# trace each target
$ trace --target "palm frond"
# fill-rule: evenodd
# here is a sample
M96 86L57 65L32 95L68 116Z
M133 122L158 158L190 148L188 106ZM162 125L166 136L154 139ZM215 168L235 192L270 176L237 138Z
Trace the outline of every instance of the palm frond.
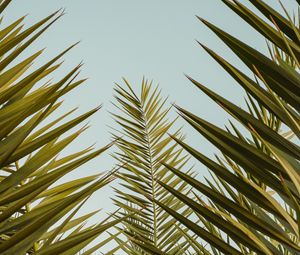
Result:
M197 200L193 199L167 184L160 182L163 187L193 210L202 224L195 224L192 219L181 215L166 204L156 201L158 205L202 239L211 247L200 246L209 254L259 254L294 255L300 253L299 238L300 233L299 180L299 159L300 154L299 143L299 58L299 27L290 17L284 8L285 17L260 0L249 0L269 21L262 18L237 0L230 1L222 0L226 5L269 41L270 58L262 53L205 20L198 18L207 26L239 57L254 74L254 80L206 46L202 46L238 83L246 92L248 97L247 104L248 109L242 109L189 76L191 82L233 117L239 125L231 124L231 128L222 129L185 109L176 106L179 113L196 131L212 143L221 152L222 157L216 156L216 160L209 159L197 149L180 139L173 137L175 141L210 170L212 178L207 178L205 184L178 169L165 163L165 167L190 185ZM192 239L194 246L199 245L198 239Z
M61 97L71 91L85 81L77 79L80 69L80 65L73 68L62 78L56 82L44 81L61 66L60 58L76 45L71 46L40 67L33 68L34 61L42 54L42 50L35 53L23 60L18 60L18 56L22 53L64 13L57 11L23 31L23 17L17 20L10 25L1 29L0 34L0 161L1 170L0 183L0 254L75 254L82 249L100 234L119 221L110 220L101 225L84 227L85 221L97 212L93 212L77 217L77 213L91 195L114 179L111 173L102 174L84 177L67 182L62 182L61 178L106 151L111 145L95 150L91 147L63 157L58 155L79 136L87 127L77 127L100 108L98 107L68 121L64 121L75 109L59 117L52 117L62 103ZM4 0L0 5L1 13L11 1Z
M114 119L121 128L114 133L114 138L120 137L117 142L119 150L114 156L122 167L117 173L122 189L115 188L117 196L114 200L117 206L123 209L123 214L133 213L132 217L123 222L125 234L130 242L125 244L119 241L124 251L131 254L186 254L190 247L175 220L155 204L155 199L188 217L192 213L181 201L172 196L160 186L158 182L163 182L174 188L178 188L183 194L190 196L191 192L186 183L182 181L164 166L160 162L166 162L170 165L182 169L188 165L188 157L182 153L183 149L176 145L168 134L172 131L177 138L183 139L180 130L176 131L172 128L174 121L168 121L167 117L170 107L166 107L166 99L162 98L158 87L152 88L152 83L146 80L142 80L141 93L139 97L128 82L124 79L125 87L117 85L115 91L116 106L120 113L113 113ZM187 171L192 177L194 174L191 169Z

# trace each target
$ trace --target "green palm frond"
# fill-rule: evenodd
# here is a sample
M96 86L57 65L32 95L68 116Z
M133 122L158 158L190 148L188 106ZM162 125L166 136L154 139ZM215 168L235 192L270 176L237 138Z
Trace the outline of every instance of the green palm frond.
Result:
M129 241L124 244L121 238L118 242L122 249L128 254L187 254L191 246L180 230L181 226L165 212L153 202L157 200L179 212L186 217L190 217L191 211L181 201L172 196L160 186L159 182L165 183L173 188L177 188L181 193L187 196L193 196L186 183L182 181L160 163L165 162L174 167L181 169L188 165L188 156L182 153L183 149L176 145L168 133L174 132L172 127L175 120L170 121L166 118L171 107L166 107L166 99L162 98L158 87L152 88L152 83L146 80L142 81L140 97L135 93L129 83L124 79L125 87L117 85L115 89L116 106L120 113L113 113L114 118L120 128L114 133L114 138L119 138L117 142L119 151L115 153L115 157L122 166L117 175L120 180L121 189L115 188L117 196L114 200L117 206L123 209L124 216L133 212L133 216L124 221L124 233ZM173 135L183 140L180 130ZM190 168L186 173L195 176Z
M77 127L98 110L98 107L70 120L65 120L75 109L58 117L53 118L52 114L60 107L62 96L71 91L85 81L76 79L79 73L80 64L72 69L62 78L55 83L44 80L61 66L60 60L74 45L63 51L42 66L33 69L32 64L42 54L42 50L35 53L23 60L18 60L18 56L22 53L64 13L59 11L52 14L23 31L23 17L0 30L0 157L1 172L0 183L0 254L75 254L82 249L100 234L119 221L110 220L100 225L84 227L86 220L93 216L97 211L78 217L76 214L92 194L113 180L112 173L106 173L85 177L62 183L61 178L85 163L96 157L109 148L111 144L96 150L91 147L63 157L58 155L85 130L87 126ZM0 13L4 10L10 1L0 1Z
M284 8L285 17L260 0L249 0L269 21L256 14L237 0L223 0L224 3L269 41L270 58L207 21L199 18L206 25L239 57L254 74L254 78L250 77L206 46L202 46L237 82L246 92L248 97L247 104L248 109L242 109L189 76L188 78L192 83L226 111L237 121L238 125L230 123L231 128L222 129L185 109L176 106L179 113L194 129L214 145L221 152L222 157L217 156L215 160L208 158L197 149L180 139L173 137L175 141L211 171L211 178L206 179L206 184L168 164L164 164L169 170L190 185L196 199L193 199L167 184L160 182L163 187L193 210L201 223L195 224L193 218L183 216L175 210L160 201L156 201L158 205L202 239L211 247L201 246L206 254L262 254L291 255L300 254L300 192L300 188L299 105L300 88L299 61L300 53L299 28ZM191 239L195 246L200 244L197 239Z

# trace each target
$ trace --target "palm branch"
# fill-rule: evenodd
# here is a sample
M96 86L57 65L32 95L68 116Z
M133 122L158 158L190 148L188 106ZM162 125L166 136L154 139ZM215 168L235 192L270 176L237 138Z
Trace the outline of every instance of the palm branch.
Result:
M20 61L18 56L27 50L29 46L57 20L63 15L62 10L52 14L28 28L23 30L24 16L0 30L0 161L0 254L75 254L108 228L113 225L115 221L108 221L103 223L85 227L86 221L98 211L77 217L77 213L91 195L113 179L111 173L104 173L92 176L87 176L69 181L60 180L67 174L104 152L110 145L96 150L90 147L66 156L58 156L61 152L79 136L87 127L77 127L100 108L98 107L71 119L65 121L76 109L70 111L59 116L56 112L62 103L61 98L84 82L84 79L76 79L79 73L80 65L76 66L56 82L52 82L49 77L61 66L60 60L74 45L61 52L40 67L33 68L34 61L42 54L43 49ZM0 3L1 14L11 1L3 0ZM52 117L54 112L57 117Z
M188 156L182 153L183 149L176 145L167 132L173 132L176 137L183 140L180 130L172 131L175 120L169 121L167 117L171 107L166 107L166 99L162 97L158 87L153 88L152 83L143 79L139 97L130 84L124 79L124 86L116 85L115 96L117 111L112 114L119 128L115 130L113 137L117 140L118 151L113 155L121 166L117 174L122 188L114 187L116 193L115 204L122 209L122 217L131 212L132 216L123 221L123 227L119 227L117 231L122 231L126 238L118 237L116 241L122 250L127 254L188 254L190 247L189 240L182 234L184 228L153 202L157 200L187 217L191 214L191 210L184 205L181 201L170 195L157 182L162 182L188 196L192 195L188 185L162 165L162 161L166 162L171 166L181 169L188 167ZM191 167L185 173L194 176Z
M167 163L164 164L169 170L188 183L195 193L197 200L191 199L169 185L159 182L163 187L193 210L202 224L195 224L192 219L181 215L169 206L157 200L157 204L211 246L201 245L205 254L268 254L289 255L300 254L299 231L300 227L299 178L300 174L299 123L299 97L300 93L299 58L299 28L285 10L285 16L273 9L261 0L249 0L265 18L261 18L239 1L221 0L225 4L269 41L274 49L269 57L205 20L198 18L208 27L231 49L254 74L254 78L250 77L206 46L201 45L237 82L248 94L247 109L242 109L189 76L191 82L225 110L237 121L238 125L232 124L230 128L222 129L185 109L176 106L179 113L192 127L209 141L222 153L222 157L217 156L216 160L211 159L189 144L174 136L174 140L200 162L211 170L212 176L206 183L201 182ZM199 241L194 239L195 246Z

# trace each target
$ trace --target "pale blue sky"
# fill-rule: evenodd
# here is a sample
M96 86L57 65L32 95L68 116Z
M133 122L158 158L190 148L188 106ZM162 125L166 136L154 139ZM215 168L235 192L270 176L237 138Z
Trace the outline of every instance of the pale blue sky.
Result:
M66 15L53 25L45 35L29 49L29 53L42 48L47 47L45 54L41 59L41 63L76 41L82 41L72 52L68 54L62 71L66 72L82 60L84 64L82 77L90 77L86 84L66 97L66 101L63 109L69 109L74 106L80 106L80 113L102 103L104 107L90 119L92 127L75 143L67 151L73 151L97 142L97 146L103 146L110 140L109 129L106 125L114 125L108 112L112 107L110 102L113 98L113 90L114 82L121 82L121 77L125 77L138 89L143 76L161 85L163 95L170 95L170 101L185 107L214 123L225 126L227 115L198 90L184 77L183 73L187 73L217 92L239 104L243 103L243 96L242 92L229 76L197 45L196 39L207 45L235 64L241 64L215 35L196 19L195 15L200 16L214 23L257 48L266 50L265 41L244 22L218 0L125 0L15 0L7 10L5 20L9 22L25 14L29 14L25 21L29 24L62 7L66 9ZM79 170L74 176L93 174L113 167L113 162L108 153L100 157ZM85 210L90 210L102 207L106 211L110 211L111 203L108 197L114 194L107 188L105 192L97 193L87 205ZM184 131L188 133L187 140L192 141L195 146L210 155L215 152L210 145L194 133L190 128L186 127ZM295 1L291 0L282 1L289 10ZM278 2L274 0L269 0L268 3L278 6ZM204 167L199 167L199 174L205 173ZM180 120L178 125L185 124Z

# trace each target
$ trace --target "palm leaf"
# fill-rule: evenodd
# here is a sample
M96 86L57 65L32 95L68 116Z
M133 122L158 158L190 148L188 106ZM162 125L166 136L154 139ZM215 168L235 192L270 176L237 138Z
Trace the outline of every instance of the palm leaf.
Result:
M236 0L231 1L223 0L226 5L272 43L269 57L212 24L200 18L249 68L254 74L254 80L206 46L202 46L245 90L248 96L247 105L248 109L244 110L227 100L192 78L188 77L190 81L233 117L241 125L236 125L230 122L231 128L222 129L183 108L176 106L179 113L196 131L212 143L221 152L222 157L216 156L217 162L205 156L197 149L178 138L172 137L181 146L209 169L212 178L206 178L207 185L175 167L163 163L169 170L190 185L196 198L196 201L170 185L160 182L163 187L193 210L202 224L195 224L191 218L182 216L166 204L156 201L158 205L210 245L209 250L195 238L190 239L191 243L210 254L287 254L291 255L299 254L299 211L299 166L299 96L299 29L289 16L285 17L261 0L249 0L271 23L267 22L253 11ZM295 134L294 140L285 134Z
M140 254L188 254L189 246L179 229L180 227L174 225L175 221L165 212L155 204L153 200L157 200L180 212L187 217L191 214L191 210L185 208L184 204L174 197L169 195L158 183L160 181L178 189L187 196L191 193L185 184L164 166L160 164L162 160L173 166L182 169L187 163L188 159L186 155L182 154L182 149L175 144L167 134L172 131L174 121L168 122L167 115L170 108L165 108L166 100L162 98L158 87L152 88L152 84L145 80L142 80L141 93L138 97L128 82L124 79L125 87L117 85L115 98L117 102L116 106L121 112L112 114L120 128L119 132L114 134L114 138L120 136L117 143L119 150L114 156L122 166L117 175L121 182L122 189L115 188L117 195L114 199L116 205L123 209L122 214L135 213L123 223L125 236L130 240L126 245L118 241L125 253ZM182 138L178 130L174 135ZM189 171L190 176L194 176L193 172Z
M28 28L24 30L22 24L24 17L1 29L0 34L0 145L0 163L1 167L0 196L0 254L52 254L56 252L62 254L75 254L102 233L121 220L112 220L96 226L83 227L85 221L95 213L89 213L79 217L75 216L86 201L93 193L113 180L112 173L101 174L94 176L87 176L67 182L60 181L62 177L101 154L111 146L111 144L95 150L91 147L60 158L59 154L79 136L87 127L77 127L100 108L98 107L68 121L64 119L75 111L74 109L59 117L52 118L54 112L60 107L62 96L79 86L84 80L76 79L81 65L76 66L57 82L44 82L46 78L61 66L60 58L76 45L69 47L40 67L36 68L32 67L34 61L41 55L42 51L37 52L23 60L18 60L18 56L23 52L64 13L57 11ZM11 1L4 0L0 4L0 13L4 10Z

